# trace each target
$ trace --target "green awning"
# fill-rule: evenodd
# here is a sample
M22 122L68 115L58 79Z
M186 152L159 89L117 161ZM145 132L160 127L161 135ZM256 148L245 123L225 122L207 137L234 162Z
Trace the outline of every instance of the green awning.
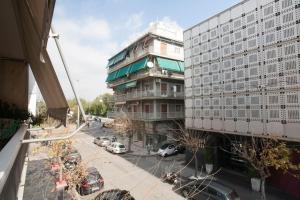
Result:
M110 67L125 59L127 52L127 50L125 50L121 52L110 59L109 60L107 67Z
M148 58L144 58L136 62L131 64L131 66L130 73L134 73L143 69L146 68L146 63L148 62Z
M129 65L127 66L126 66L118 70L118 74L117 74L116 78L120 78L126 76L128 73L129 75L130 65Z
M137 81L132 81L130 82L129 82L119 85L115 88L118 92L119 91L130 88L136 87Z
M180 61L178 61L178 62L180 69L181 72L184 72L184 62Z
M156 58L158 63L158 64L160 68L172 71L179 72L183 72L184 70L183 64L180 64L183 62L174 60L158 57Z
M106 82L110 82L116 79L116 74L117 76L118 71L114 71L114 72L109 73L107 77Z

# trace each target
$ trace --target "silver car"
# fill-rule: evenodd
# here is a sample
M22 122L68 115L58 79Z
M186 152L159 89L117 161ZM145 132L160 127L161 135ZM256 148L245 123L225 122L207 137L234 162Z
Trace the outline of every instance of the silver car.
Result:
M111 144L111 139L109 137L103 136L102 137L98 137L94 139L94 143L98 145L98 146L105 147Z
M126 151L126 149L124 145L123 144L116 142L111 143L110 145L106 146L106 150L112 153L121 154L121 153L125 153Z
M159 155L163 157L165 157L176 154L177 153L176 148L177 147L173 144L167 143L163 145L159 148L158 152L158 156Z

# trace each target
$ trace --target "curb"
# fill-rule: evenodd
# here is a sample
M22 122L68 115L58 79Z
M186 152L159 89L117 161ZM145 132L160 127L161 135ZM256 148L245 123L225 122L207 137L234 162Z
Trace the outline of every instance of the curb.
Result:
M145 154L136 154L132 153L128 153L124 155L138 156L141 157L153 157L158 155L156 154L149 154L151 155Z

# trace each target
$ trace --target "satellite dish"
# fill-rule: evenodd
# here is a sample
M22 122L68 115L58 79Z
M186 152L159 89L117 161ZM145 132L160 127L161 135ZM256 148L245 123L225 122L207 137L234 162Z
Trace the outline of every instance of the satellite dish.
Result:
M149 61L148 63L147 61L147 65L150 69L151 68L154 66L153 62Z

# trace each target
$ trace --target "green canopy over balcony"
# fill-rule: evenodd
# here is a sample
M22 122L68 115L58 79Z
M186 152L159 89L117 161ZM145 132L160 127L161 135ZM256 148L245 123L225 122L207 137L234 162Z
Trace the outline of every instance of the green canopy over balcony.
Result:
M137 81L130 81L132 82L128 82L117 86L116 89L118 91L124 90L130 88L136 87Z
M144 58L140 60L131 64L131 66L130 73L134 73L139 71L147 67L146 66L146 65L148 61L148 58Z
M157 57L156 59L158 64L160 68L172 71L179 72L183 72L184 70L184 66L182 61L178 61L165 58Z
M129 74L129 71L131 66L129 65L127 66L126 66L118 70L118 75L117 73L116 79L119 78L123 77Z
M106 82L110 82L116 79L116 74L117 76L118 71L114 71L114 72L109 73L107 77Z

